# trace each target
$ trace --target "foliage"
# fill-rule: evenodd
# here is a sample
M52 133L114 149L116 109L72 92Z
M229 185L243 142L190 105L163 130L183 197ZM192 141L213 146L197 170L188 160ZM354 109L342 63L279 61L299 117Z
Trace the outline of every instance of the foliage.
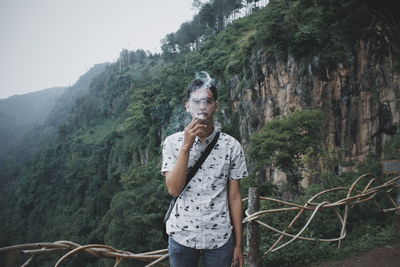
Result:
M20 96L15 96L0 101L0 124L3 126L0 132L0 140L3 145L0 151L0 165L20 162L29 160L42 148L54 141L57 135L57 129L66 121L67 117L78 98L83 96L88 93L90 84L93 78L103 72L108 63L94 65L88 72L81 76L74 85L67 88L52 88Z
M162 41L162 49L164 58L167 60L173 59L174 55L181 54L186 54L194 50L203 44L204 40L223 30L228 18L236 13L242 6L242 0L212 0L202 4L195 1L194 5L198 8L198 13L194 16L192 21L183 23L177 31L178 32L167 34L166 36Z
M305 0L291 1L287 0L279 1L270 1L270 8L265 10L266 20L266 24L256 36L256 43L263 45L272 53L276 54L280 51L285 51L284 55L292 54L298 57L313 54L321 55L324 64L330 66L335 66L338 62L342 62L353 53L356 44L356 40L363 38L370 21L369 19L374 11L368 8L366 4L360 4L360 1L355 0L349 1L343 0L337 1Z
M160 249L166 246L161 234L162 220L169 202L168 194L165 189L164 180L160 173L160 167L158 162L152 162L135 168L132 168L121 177L121 182L123 186L123 190L114 196L109 210L103 219L101 228L105 235L104 242L113 246L130 251L143 252Z
M398 242L396 238L396 213L383 213L379 207L392 207L385 193L379 193L375 198L377 202L371 202L361 203L351 207L346 228L346 237L342 242L340 250L337 242L329 243L302 241L296 241L283 249L263 256L263 264L274 266L307 266L333 260L338 260L387 244ZM382 174L380 159L370 157L365 163L359 166L357 171L343 173L338 175L328 171L317 183L313 183L304 190L304 194L298 197L295 202L299 204L303 204L314 195L324 190L336 187L350 187L356 178L366 173L374 173L379 180L384 181L391 179ZM317 215L302 236L318 238L334 238L340 235L340 223L333 210L322 210ZM302 228L311 214L311 211L306 211L302 218L289 230L287 226L298 212L276 213L264 216L262 220L279 229L285 229L288 233L295 234ZM261 237L262 251L266 251L279 235L268 231L262 231ZM314 202L328 201L333 202L345 198L345 191L340 191L317 198ZM262 203L261 209L281 208L282 205ZM271 191L270 197L281 199L280 191ZM369 180L362 181L355 190L363 190ZM397 139L390 139L386 144L396 143ZM343 214L344 207L338 210ZM286 237L282 241L289 241ZM380 184L375 182L373 186ZM291 257L285 257L290 253ZM391 196L396 197L392 192Z
M24 136L28 133L36 130L37 126L44 124L46 118L52 110L57 102L57 99L65 92L66 88L64 87L57 87L43 90L36 92L23 95L19 95L0 100L0 123L1 127L0 132L0 142L2 145L0 151L0 167L7 161L18 155L17 151L21 148L20 143L25 141ZM25 152L29 155L29 150Z
M384 147L385 154L384 155L384 159L387 160L399 160L400 158L400 135L399 126L397 126L397 133L390 139L385 142Z
M286 173L288 182L297 192L298 188L298 183L302 178L301 171L303 167L302 158L310 149L319 150L322 139L323 115L320 111L312 110L304 110L295 112L285 117L277 118L270 121L257 133L252 138L252 147L250 151L251 156L258 164L261 168L267 166L277 168Z
M268 266L308 266L320 262L342 259L349 256L396 241L394 221L397 215L393 213L385 213L381 212L377 205L384 207L390 207L391 205L383 192L376 199L378 203L367 202L359 204L351 208L346 228L346 238L342 241L341 248L338 248L338 243L313 242L298 240L294 242L282 249L272 253L264 254L262 262ZM313 220L302 235L303 236L315 238L337 238L340 234L341 226L334 210L321 210ZM303 204L311 197L324 190L339 186L341 187L350 186L354 180L362 174L364 170L358 172L347 173L340 175L331 174L327 179L324 184L313 184L305 189L304 195L297 199L296 203ZM262 220L279 229L283 229L290 234L297 234L304 225L311 214L311 211L306 211L301 218L291 229L287 229L288 224L293 220L297 212L274 213L270 215L263 216ZM261 234L262 245L261 250L265 252L275 241L279 235L262 229ZM314 202L328 201L333 202L346 197L344 192L332 193L321 198L316 199ZM276 204L268 204L262 202L262 209L279 208L283 206ZM280 198L274 191L271 197ZM290 239L284 238L280 244ZM342 208L338 211L343 214L344 209Z

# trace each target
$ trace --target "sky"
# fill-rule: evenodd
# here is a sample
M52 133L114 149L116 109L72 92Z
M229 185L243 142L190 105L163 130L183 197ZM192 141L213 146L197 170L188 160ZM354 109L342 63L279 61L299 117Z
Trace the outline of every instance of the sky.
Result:
M166 34L177 31L182 23L191 20L196 11L192 6L193 0L0 0L0 100L13 95L17 95L58 86L69 86L74 84L78 79L82 75L95 64L115 61L123 49L133 50L142 49L152 52L159 52L161 45L160 41Z

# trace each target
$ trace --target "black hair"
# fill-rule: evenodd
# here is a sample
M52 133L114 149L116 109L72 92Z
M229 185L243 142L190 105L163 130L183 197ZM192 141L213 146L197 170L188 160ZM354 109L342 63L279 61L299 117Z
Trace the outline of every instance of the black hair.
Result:
M191 82L191 84L187 87L186 94L186 100L189 100L191 93L197 90L202 88L206 88L210 90L212 92L214 100L217 100L217 89L215 85L215 82L206 71L202 71L198 73L196 73L196 79Z

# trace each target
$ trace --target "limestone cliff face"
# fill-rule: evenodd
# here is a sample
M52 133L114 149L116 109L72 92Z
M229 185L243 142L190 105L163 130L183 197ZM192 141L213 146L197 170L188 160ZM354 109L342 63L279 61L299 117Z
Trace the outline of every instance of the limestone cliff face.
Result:
M399 64L392 57L390 51L384 55L377 55L375 42L359 41L354 57L330 69L322 65L319 57L305 58L296 60L290 55L285 61L276 59L273 55L269 55L262 51L252 57L251 64L251 75L242 79L238 76L230 77L229 83L234 110L240 114L240 130L245 147L250 135L268 121L277 116L289 114L298 109L314 108L323 110L327 118L325 148L341 148L343 152L342 158L349 163L354 163L364 160L368 154L381 155L384 141L396 132L396 125L400 125L400 73L395 71L394 65Z

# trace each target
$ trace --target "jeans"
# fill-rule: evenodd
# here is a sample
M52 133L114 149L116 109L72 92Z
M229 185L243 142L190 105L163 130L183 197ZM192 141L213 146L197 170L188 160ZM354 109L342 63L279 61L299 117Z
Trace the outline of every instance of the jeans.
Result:
M173 240L170 236L168 242L168 247L170 263L170 267L196 267L199 263L200 257L202 257L202 265L205 267L230 267L232 263L234 243L233 233L227 242L222 246L218 248L214 249L196 249L184 246Z

